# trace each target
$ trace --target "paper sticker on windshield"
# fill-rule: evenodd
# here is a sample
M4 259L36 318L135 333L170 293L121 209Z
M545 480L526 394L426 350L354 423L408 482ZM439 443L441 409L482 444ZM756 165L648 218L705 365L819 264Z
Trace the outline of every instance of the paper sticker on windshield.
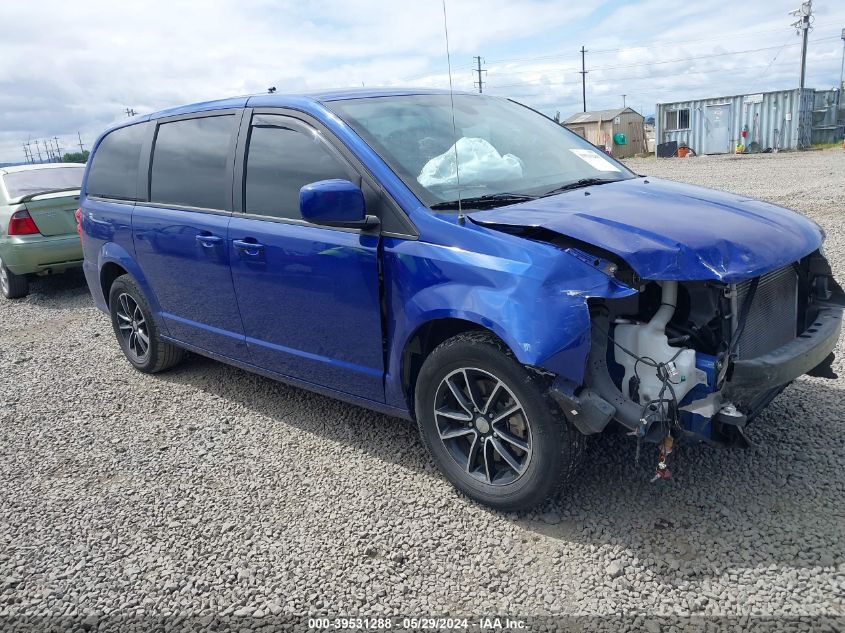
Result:
M586 149L570 149L571 152L589 164L594 168L600 171L608 172L612 171L619 172L620 170L610 162L604 158L599 153Z

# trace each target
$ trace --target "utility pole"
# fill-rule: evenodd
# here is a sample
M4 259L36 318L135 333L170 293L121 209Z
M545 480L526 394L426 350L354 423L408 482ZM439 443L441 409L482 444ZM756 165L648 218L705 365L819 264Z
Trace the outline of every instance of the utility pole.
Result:
M125 112L127 116L128 117L132 117L136 115L137 113L134 109L126 107Z
M81 135L79 131L78 132L78 138L79 142L78 144L80 149L80 153L84 155L84 147L81 139Z
M626 94L622 94L623 102L623 108L627 107L626 106Z
M843 51L841 68L840 75L840 104L844 104L842 92L845 92L845 28L842 28L841 38L843 41Z
M60 146L58 137L54 137L54 139L56 150L57 162L61 162L62 158L62 154Z
M801 67L799 86L800 91L804 89L806 70L806 63L808 39L808 34L811 22L812 14L812 0L807 0L801 4L800 8L789 13L800 18L791 25L796 28L797 32L801 32L802 38Z
M42 164L43 161L39 144L37 139L36 138L35 143L36 151L38 155L38 162Z
M799 85L799 97L798 128L798 149L805 149L810 143L810 130L807 129L808 125L807 118L813 115L809 112L805 113L803 106L804 89L806 72L806 64L808 41L808 35L812 19L812 0L805 0L798 9L789 13L794 16L798 16L798 20L791 25L796 28L796 32L801 34L802 38L801 63Z
M28 147L26 143L22 144L26 162L31 163L32 161L29 154Z
M587 71L585 69L585 53L587 52L583 44L581 49L582 63L582 71L579 73L582 74L582 94L583 112L586 112L586 83L585 83Z
M474 85L478 87L478 92L481 93L483 92L483 86L482 73L488 72L484 69L482 69L482 60L481 56L476 56L472 58L477 62L477 68L476 70L478 79L477 82L474 82Z

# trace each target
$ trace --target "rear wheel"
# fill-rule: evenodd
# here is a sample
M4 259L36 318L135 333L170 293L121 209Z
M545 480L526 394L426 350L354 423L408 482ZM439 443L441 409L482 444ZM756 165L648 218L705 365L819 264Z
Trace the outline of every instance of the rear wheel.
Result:
M181 361L184 356L184 350L161 340L148 303L130 275L124 275L117 278L112 285L109 294L109 306L114 331L124 355L134 367L146 373L155 373L169 368Z
M12 272L7 267L0 258L0 290L5 297L9 299L21 298L27 296L29 292L29 282L26 275L18 275Z
M423 441L441 472L459 489L476 500L501 510L518 510L536 506L555 494L575 462L578 438L547 394L546 380L522 366L499 340L488 333L469 332L446 341L432 352L421 369L416 388L416 416Z

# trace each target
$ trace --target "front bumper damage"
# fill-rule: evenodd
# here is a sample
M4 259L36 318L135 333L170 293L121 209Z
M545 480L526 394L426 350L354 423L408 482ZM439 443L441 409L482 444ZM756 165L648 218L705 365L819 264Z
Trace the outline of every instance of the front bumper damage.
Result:
M726 446L747 446L744 427L791 382L803 374L834 378L831 365L835 348L842 330L844 302L838 295L833 301L815 304L815 317L803 332L780 347L762 355L747 359L731 359L721 382L716 366L707 375L707 384L689 394L682 402L676 403L678 416L683 428L668 431L676 439L696 440ZM599 314L593 318L590 356L587 365L584 385L576 385L559 376L553 383L550 393L562 408L569 422L584 434L595 434L617 425L639 439L655 443L663 442L667 434L667 426L644 419L647 408L621 391L619 380L612 377L613 342L611 337L612 325L607 316Z
M745 360L735 360L724 390L725 398L743 407L750 407L762 391L784 386L800 376L814 371L818 367L829 367L834 349L841 333L842 326L843 308L836 306L821 307L813 324L799 336L777 349L762 356Z

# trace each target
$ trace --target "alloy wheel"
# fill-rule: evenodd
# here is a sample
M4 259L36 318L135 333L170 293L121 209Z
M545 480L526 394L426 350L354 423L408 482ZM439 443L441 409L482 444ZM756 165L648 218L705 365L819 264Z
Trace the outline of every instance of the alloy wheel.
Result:
M121 293L117 298L116 316L118 329L127 351L136 362L143 363L149 354L150 344L146 320L140 307L133 297L126 293Z
M526 472L532 457L532 440L529 420L523 406L503 381L487 371L468 367L454 370L442 380L435 394L434 413L438 435L452 458L468 475L484 483L495 486L512 484Z

